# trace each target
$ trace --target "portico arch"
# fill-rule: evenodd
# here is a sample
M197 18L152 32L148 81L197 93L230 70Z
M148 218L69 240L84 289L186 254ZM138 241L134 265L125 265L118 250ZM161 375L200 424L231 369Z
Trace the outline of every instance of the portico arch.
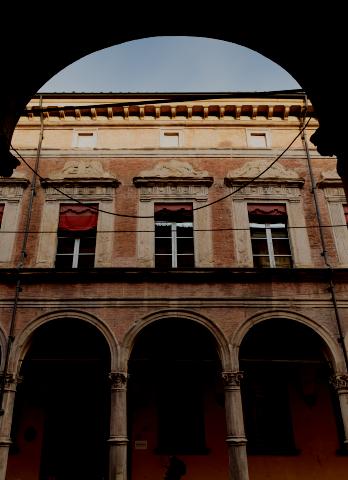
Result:
M233 362L236 366L239 365L239 348L245 336L253 327L261 322L271 319L282 318L295 321L308 327L319 335L327 347L327 356L335 371L344 371L345 367L344 358L338 345L331 333L316 321L299 313L286 310L273 310L258 313L246 319L235 331L231 339L232 356Z
M59 310L43 314L30 322L27 325L19 334L14 341L9 362L9 371L14 372L18 372L22 362L30 347L33 336L39 327L47 323L53 321L59 321L60 319L69 318L81 320L93 326L101 333L108 345L110 352L110 371L117 369L119 358L119 346L117 340L107 324L95 316L87 312L67 309L68 310Z
M108 469L108 449L110 406L110 390L109 379L111 359L111 347L115 351L116 344L105 325L100 328L100 321L81 312L66 311L44 316L32 322L17 340L13 353L12 364L17 378L22 377L15 399L11 433L11 445L6 478L10 479L20 477L26 478L29 472L43 479L56 478L75 478L81 475L85 478L96 478L101 474L106 476Z
M242 387L243 409L247 440L248 462L251 475L256 480L263 478L259 471L262 464L262 473L271 480L279 478L283 470L302 478L325 479L328 471L335 478L343 477L347 467L347 462L338 459L337 454L345 453L347 424L346 399L346 390L342 385L346 380L346 375L335 370L340 364L340 354L334 346L330 333L316 328L307 318L283 312L271 312L249 319L248 326L239 344L239 362L243 375Z
M180 309L165 309L150 314L144 317L128 330L122 343L121 363L125 369L132 349L137 337L142 330L152 323L161 320L172 318L185 319L190 320L199 324L206 328L210 332L216 343L217 349L223 369L226 370L230 370L231 366L230 355L230 350L228 342L224 334L212 320L196 312Z

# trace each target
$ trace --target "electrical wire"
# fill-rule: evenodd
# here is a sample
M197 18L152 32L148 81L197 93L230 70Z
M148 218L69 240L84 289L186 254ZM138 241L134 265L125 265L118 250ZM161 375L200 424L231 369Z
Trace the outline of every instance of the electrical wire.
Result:
M297 139L305 130L309 124L312 117L310 116L304 126L301 128L299 132L284 150L271 162L269 166L265 168L262 172L234 190L234 191L216 200L198 207L191 209L194 211L200 210L207 207L215 204L235 194L258 179L274 165L290 148ZM154 215L148 216L144 216L127 214L116 212L112 212L101 209L97 207L90 206L90 208L96 211L116 216L131 218L154 218ZM28 168L33 172L43 181L47 181L47 179L43 177L30 166L30 165L23 157L11 143L11 148L19 157ZM77 203L82 205L86 205L86 203L82 202L56 187L52 185L52 188L71 200Z
M301 229L308 230L312 229L327 228L343 228L347 229L347 224L334 224L330 225L326 225L292 226L286 225L286 230ZM0 234L19 234L23 233L36 234L56 234L58 231L54 230L0 230ZM249 231L251 227L226 227L222 228L202 229L193 229L193 232L217 232L240 231ZM125 230L120 229L118 230L113 229L111 230L98 230L98 234L103 233L155 233L155 230L133 230L129 229Z

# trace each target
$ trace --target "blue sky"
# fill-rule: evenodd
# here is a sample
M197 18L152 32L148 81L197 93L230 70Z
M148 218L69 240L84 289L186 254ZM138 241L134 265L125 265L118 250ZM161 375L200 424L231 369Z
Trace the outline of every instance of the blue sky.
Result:
M200 92L265 91L295 89L300 87L293 77L280 66L253 50L229 42L199 37L152 37L129 42L98 51L83 58L67 67L42 86L39 92Z

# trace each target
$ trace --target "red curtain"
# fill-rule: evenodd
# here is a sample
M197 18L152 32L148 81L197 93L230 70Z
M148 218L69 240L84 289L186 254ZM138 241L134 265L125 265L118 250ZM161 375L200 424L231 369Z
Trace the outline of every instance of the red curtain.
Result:
M188 203L157 203L154 205L154 209L155 213L159 212L160 211L165 210L173 212L183 210L187 211L191 211L194 209L193 208L192 204Z
M263 215L274 216L282 216L286 215L286 205L284 204L248 204L248 210L249 214Z
M97 227L97 223L98 213L96 209L98 204L80 205L69 204L65 204L60 207L59 227L58 225L59 230L76 231L86 231Z
M343 205L345 217L346 223L348 226L348 204L344 204L346 205Z
M4 208L4 204L0 204L0 227L1 225L3 214Z

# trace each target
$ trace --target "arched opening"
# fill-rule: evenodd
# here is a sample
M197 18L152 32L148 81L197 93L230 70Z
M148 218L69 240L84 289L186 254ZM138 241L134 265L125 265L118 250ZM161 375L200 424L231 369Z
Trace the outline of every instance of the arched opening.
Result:
M217 352L217 345L211 333L202 326L192 321L181 318L169 318L156 321L146 327L139 333L129 360L128 409L129 431L129 464L130 478L145 478L144 472L151 473L152 478L164 478L171 457L175 456L184 462L187 473L192 478L225 478L228 470L223 392L221 382L221 365Z
M280 477L283 470L307 479L343 478L347 463L339 454L344 453L342 421L337 398L330 384L330 377L333 373L326 345L318 334L306 326L291 320L280 318L275 318L259 323L251 328L243 340L240 349L240 366L244 373L242 392L245 429L248 442L249 465L250 477L256 480L267 477L272 480Z
M104 338L95 327L81 320L67 318L49 322L43 325L34 333L31 345L24 359L20 373L24 377L17 391L12 429L12 442L8 465L7 478L11 480L15 478L49 480L63 480L80 478L95 480L106 477L108 454L107 448L109 413L108 373L110 369L110 353Z
M278 23L279 17L271 6L256 12L245 6L236 14L234 5L233 18L248 18L249 29L245 29L243 22L235 22L234 29L230 28L230 15L226 15L226 20L222 21L221 11L219 15L219 30L208 25L205 18L200 21L190 22L190 27L177 25L173 28L164 28L162 21L156 22L152 13L142 14L140 23L134 25L133 29L104 29L105 12L102 8L100 12L84 12L85 23L92 22L94 27L93 39L87 30L71 40L70 36L52 36L49 46L50 54L45 57L45 63L39 58L33 57L32 53L38 45L42 44L41 32L33 30L28 39L25 28L17 29L17 42L3 42L3 65L6 72L1 100L0 125L1 132L0 143L4 153L1 169L3 175L10 176L17 165L7 151L14 129L20 115L28 102L35 94L50 78L68 65L88 54L104 48L131 40L164 34L202 36L238 43L263 54L286 69L302 85L319 116L320 128L317 132L315 144L322 155L340 155L342 164L347 151L344 144L345 132L344 109L335 111L335 122L332 122L332 91L344 91L344 64L341 60L345 38L345 29L341 28L341 19L345 17L336 9L328 15L328 11L315 17L317 30L326 34L317 36L316 43L309 56L300 54L303 50L303 39L301 35L280 35L275 42L273 28L264 29L260 36L260 26L268 24L272 16ZM286 15L284 28L291 30L294 26L294 19ZM49 18L51 31L61 28L61 20L57 19L56 24ZM305 12L302 5L302 15L312 17L312 8ZM22 82L23 72L26 72L26 82ZM134 12L129 10L128 14L134 19ZM26 24L31 22L26 14L25 19ZM81 22L80 11L76 21ZM323 57L322 51L331 53ZM114 15L119 16L119 10Z

